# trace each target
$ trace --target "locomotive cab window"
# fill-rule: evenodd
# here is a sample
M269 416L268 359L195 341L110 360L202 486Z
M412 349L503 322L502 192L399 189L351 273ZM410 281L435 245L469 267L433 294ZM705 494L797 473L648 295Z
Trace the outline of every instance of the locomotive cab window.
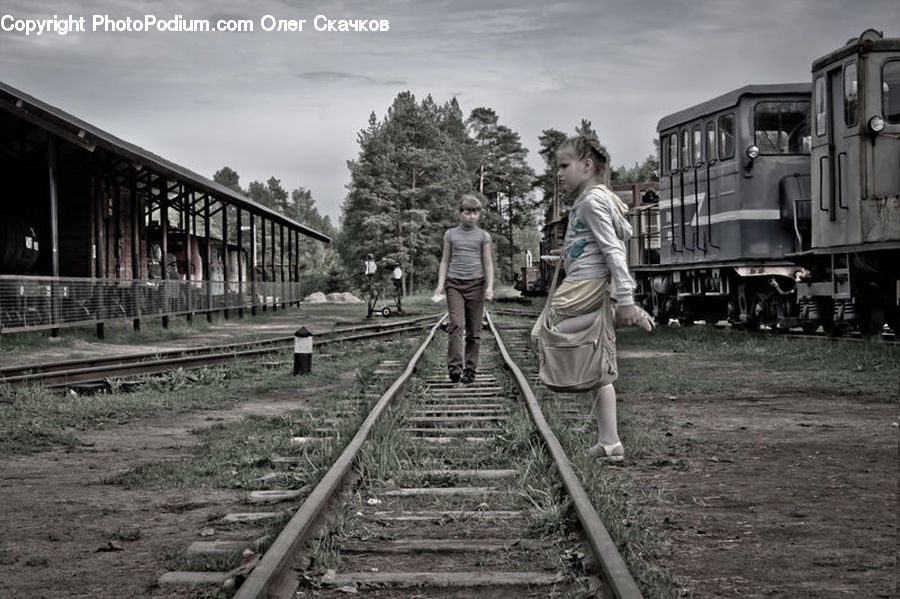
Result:
M826 86L824 77L818 77L815 81L815 91L814 95L815 101L815 123L816 135L820 137L826 135L827 112L826 105L827 107Z
M681 133L681 152L680 163L682 168L686 168L692 164L690 157L690 140L689 131L685 129Z
M890 123L900 123L900 60L892 60L885 63L882 70L882 87L883 91L882 106L883 115L886 121Z
M858 125L858 109L859 105L858 92L858 87L857 66L856 62L852 62L845 65L843 82L844 86L844 109L845 123L849 128Z
M755 132L754 137L755 143L759 148L761 154L804 154L810 152L809 113L809 103L800 101L775 101L771 102L760 102L756 105L754 119Z
M733 114L722 115L718 120L719 140L719 158L723 160L734 157L734 118Z

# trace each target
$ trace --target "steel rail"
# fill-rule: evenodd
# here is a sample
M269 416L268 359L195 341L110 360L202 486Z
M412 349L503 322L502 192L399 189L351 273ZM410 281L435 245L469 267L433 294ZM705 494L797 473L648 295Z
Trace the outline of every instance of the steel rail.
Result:
M621 599L640 599L642 595L618 550L580 481L558 439L546 421L535 396L527 379L509 355L499 333L495 328L489 313L485 312L488 325L494 335L506 368L510 371L516 382L526 403L531 416L555 462L559 474L572 500L578 517L584 530L593 553L605 576L605 581L615 596Z
M271 545L235 595L233 599L262 599L269 596L270 591L283 584L284 578L290 574L296 552L307 542L315 531L319 519L341 488L359 452L375 424L386 409L402 391L447 315L444 315L432 328L424 342L415 353L404 371L378 400L356 434Z
M67 361L41 365L8 367L0 370L0 382L12 385L38 383L51 387L102 382L108 378L158 373L180 368L188 369L206 367L241 358L253 359L265 355L282 351L291 346L294 336L252 342L184 349ZM314 339L314 345L321 346L336 343L369 339L410 331L420 331L427 320L435 320L436 316L399 322L393 324L347 328L323 334ZM347 331L355 334L343 335Z
M281 336L272 338L231 344L155 351L113 356L104 356L74 360L0 367L0 380L23 375L84 368L93 365L115 364L133 362L139 359L149 359L193 355L221 351L224 347L231 351L239 351L244 348L260 347L269 344L282 344L294 341L292 336ZM314 336L314 343L332 336L359 331L388 330L405 327L414 323L422 323L435 320L440 315L431 315L424 317L399 321L388 324L364 325L333 330Z

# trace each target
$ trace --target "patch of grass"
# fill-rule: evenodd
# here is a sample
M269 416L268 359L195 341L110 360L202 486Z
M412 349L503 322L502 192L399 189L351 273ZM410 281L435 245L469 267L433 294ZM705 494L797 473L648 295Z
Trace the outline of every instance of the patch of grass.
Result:
M140 528L134 527L120 526L108 536L117 540L125 542L131 542L136 541L142 538L142 532Z
M49 565L49 558L42 556L30 556L24 561L24 565L30 567L43 567Z
M682 596L680 588L669 574L652 565L652 561L664 555L664 541L653 530L651 517L637 508L634 499L642 493L626 469L603 464L587 456L585 449L596 442L596 422L590 413L591 407L588 399L582 394L554 394L539 385L532 385L549 425L564 448L584 487L635 579L645 596L668 599ZM678 447L679 439L665 436L666 421L651 422L636 417L626 418L624 410L620 410L619 430L631 456L652 455L661 450L678 454L684 450ZM538 509L534 510L539 516L531 524L539 530L575 529L575 512L569 508L564 514L552 500L552 490L562 484L556 477L534 482L536 474L529 474L528 481L535 490L529 499ZM534 354L515 356L524 373L537 371L537 361ZM653 385L667 383L660 376ZM628 361L619 359L620 371Z
M385 355L406 350L402 342L394 345L378 343L376 352L369 346L359 345L322 369L331 372L316 375L323 384L339 370L353 363L359 372L356 382L347 388L322 392L314 409L293 410L273 417L249 416L238 422L219 423L193 431L199 438L199 443L191 448L191 458L147 463L105 481L128 488L142 487L259 489L266 488L298 488L315 483L343 448L366 415L360 397L374 379L374 371ZM295 387L299 380L287 372L245 383L257 394ZM276 470L272 459L277 456L293 456L302 458L302 463L274 478L263 478ZM329 429L330 439L311 445L298 445L291 442L291 438L324 436L318 430ZM345 418L338 424L329 423L326 417L345 412ZM358 405L353 413L348 414L345 405ZM375 383L387 389L389 381Z
M900 386L900 349L876 339L856 341L794 339L767 334L714 329L705 325L685 328L662 327L649 335L640 330L622 329L617 331L620 350L673 352L672 358L652 358L633 360L620 360L621 382L616 385L622 389L646 392L701 393L718 390L758 389L761 383L776 382L780 391L794 389L831 392L838 386L843 394L867 395L878 401L892 400ZM696 371L686 370L681 355L689 355Z
M218 409L234 406L242 396L239 384L226 384L218 377L207 380L201 380L189 386L175 384L167 391L162 383L156 389L120 394L103 393L89 396L64 394L37 387L14 389L8 396L10 403L0 404L0 454L37 452L58 445L77 446L76 432L127 423L141 417L151 416L166 411L181 411L195 409Z
M370 343L343 344L333 348L333 358L318 363L310 376L294 377L290 366L274 371L254 362L235 362L216 367L186 371L179 369L158 377L148 377L145 384L130 392L116 392L121 388L117 381L111 381L111 392L90 395L64 394L39 387L0 388L4 401L0 403L0 454L28 454L59 446L78 447L77 432L124 424L166 412L179 412L231 408L248 396L301 387L333 387L340 373L356 370L363 384L370 378L379 358L404 346L402 341L378 341Z
M291 444L291 437L311 436L313 427L324 424L321 418L312 418L308 411L298 410L275 417L250 416L241 421L227 424L221 423L195 431L201 442L192 448L192 457L188 459L147 463L105 481L129 488L139 487L256 489L271 483L261 483L262 477L270 471L273 457L280 455L302 455L308 462L310 469L298 468L292 469L292 480L297 488L311 481L312 472L330 458L335 448L335 443L324 442L319 445L303 448Z
M165 568L171 571L192 571L215 572L225 572L235 568L240 564L242 557L242 550L213 554L187 555L179 550L172 550L164 555L162 561Z
M210 326L204 317L195 317L191 325L182 317L172 317L169 329L162 328L160 319L156 318L143 320L141 331L134 331L132 320L110 321L104 325L104 338L102 342L97 339L95 327L67 327L61 328L57 337L50 337L47 331L22 332L3 335L0 347L4 362L9 363L24 361L35 351L48 348L76 348L80 342L87 343L105 343L115 345L137 345L155 341L188 338L193 335L210 331ZM65 359L76 359L86 354L75 351Z

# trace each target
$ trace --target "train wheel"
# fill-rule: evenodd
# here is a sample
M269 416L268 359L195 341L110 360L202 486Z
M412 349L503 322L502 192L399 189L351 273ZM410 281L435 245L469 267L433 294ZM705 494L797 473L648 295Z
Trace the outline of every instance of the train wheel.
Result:
M659 294L654 291L651 296L649 304L645 309L652 314L657 325L663 326L668 324L670 320L671 302L666 300L665 296Z
M813 322L802 322L801 325L802 330L807 334L811 334L815 332L818 328L818 324Z
M825 333L829 336L838 337L843 335L846 325L842 323L836 323L833 321L826 321L822 326Z
M884 309L878 307L874 307L866 311L864 318L860 321L859 328L860 334L864 336L876 336L882 333L886 322Z

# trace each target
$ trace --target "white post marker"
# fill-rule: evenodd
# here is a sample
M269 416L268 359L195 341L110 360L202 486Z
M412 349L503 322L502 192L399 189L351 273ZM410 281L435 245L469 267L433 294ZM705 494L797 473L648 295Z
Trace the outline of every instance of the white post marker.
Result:
M294 333L294 360L293 373L295 376L299 374L309 374L311 370L311 364L313 340L313 334L303 326Z

